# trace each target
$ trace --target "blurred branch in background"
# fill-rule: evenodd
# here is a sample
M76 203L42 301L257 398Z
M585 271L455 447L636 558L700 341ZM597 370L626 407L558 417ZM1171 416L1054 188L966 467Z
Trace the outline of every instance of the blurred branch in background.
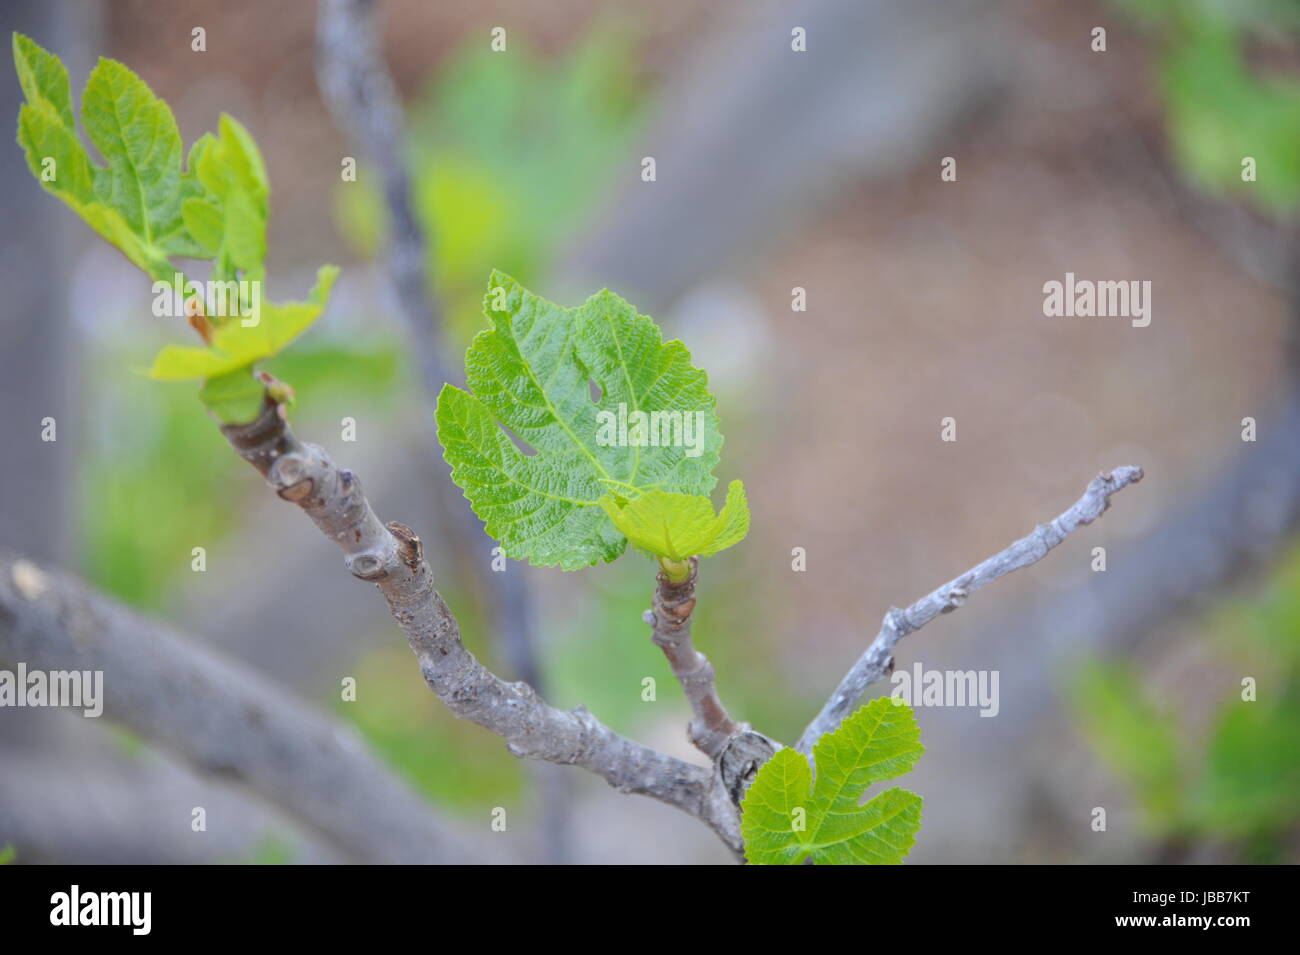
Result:
M443 385L453 380L444 359L442 318L426 267L429 241L412 208L410 177L406 166L403 109L380 52L375 0L320 0L317 57L318 82L337 123L351 135L356 146L370 156L379 169L389 229L386 264L415 353L431 414ZM542 693L546 691L537 654L536 626L520 563L512 562L504 573L489 570L489 541L440 457L435 463L440 477L436 490L440 513L453 538L444 549L458 558L457 566L478 584L479 597L487 602L488 630L513 673ZM568 782L552 766L540 765L532 768L541 797L544 856L551 864L569 861Z
M1300 655L1300 553L1294 551L1267 586L1245 599L1228 601L1218 614L1214 629L1224 631L1213 658L1219 667L1249 675L1232 682L1215 707L1205 738L1186 727L1186 720L1153 691L1141 670L1124 660L1091 663L1079 669L1071 688L1075 715L1101 762L1125 783L1143 812L1142 829L1158 841L1157 860L1165 863L1214 861L1280 864L1294 858L1300 831Z
M1244 270L1289 292L1288 353L1275 404L1258 418L1256 440L1242 444L1229 463L1166 509L1158 523L1125 545L1125 559L1144 569L1140 574L1089 574L1077 585L1027 610L978 628L973 639L999 641L1004 648L1036 644L1061 657L1082 646L1105 652L1128 652L1155 633L1163 622L1205 608L1224 588L1277 561L1300 529L1300 245L1295 228L1300 205L1300 82L1293 76L1252 70L1247 63L1250 43L1258 35L1295 37L1300 15L1291 5L1268 2L1228 5L1111 0L1146 26L1161 26L1158 74L1167 102L1167 124L1177 167L1190 183L1170 183L1155 170L1146 181L1168 193L1183 215L1206 230ZM1015 687L1032 713L1050 705L1042 682L1027 674L1025 685ZM1019 737L1034 726L1033 719L1003 722L1002 731ZM1256 180L1243 173L1243 156L1265 171Z
M231 663L213 651L86 589L78 581L11 555L0 557L0 661L12 666L21 661L34 670L103 671L104 715L183 757L203 773L241 780L290 816L303 821L357 859L379 862L470 861L482 856L442 823L426 804L368 753L353 730L317 713L253 671Z
M67 542L67 502L71 461L55 449L68 446L39 442L44 417L56 421L58 439L75 444L75 426L69 414L78 377L68 373L75 344L70 330L67 283L51 281L48 263L67 261L76 248L69 220L52 218L37 229L6 229L0 239L0 274L5 296L4 322L0 324L0 446L6 449L7 466L0 470L0 542L45 561L61 556ZM6 7L6 25L26 33L59 37L72 62L84 62L90 35L95 36L93 7L73 10L66 5L17 0ZM46 198L39 186L29 181L23 153L8 143L0 151L0 179L6 183L2 207L6 221L14 223L36 222ZM7 118L16 115L23 98L20 86L9 77L0 86L0 109ZM26 453L18 464L18 448L34 447L43 453Z
M57 756L29 750L6 752L0 780L0 845L13 845L22 864L121 864L201 864L274 861L298 864L338 864L357 858L286 814L279 812L239 786L196 775L151 753L88 754L64 739ZM197 833L192 829L194 808L202 807L206 829ZM87 726L84 735L105 739L103 728Z
M1060 685L1042 678L1091 655L1124 661L1186 632L1170 626L1211 610L1229 588L1278 564L1300 532L1300 242L1295 229L1300 203L1300 83L1292 73L1256 69L1250 62L1253 45L1262 38L1295 45L1300 16L1294 5L1266 1L1236 4L1111 1L1153 31L1157 46L1156 76L1163 94L1173 167L1146 148L1132 118L1120 110L1110 111L1111 143L1136 147L1128 169L1190 223L1199 228L1248 275L1288 292L1288 349L1274 404L1259 415L1254 442L1230 441L1231 459L1168 505L1154 524L1122 545L1122 561L1141 572L1082 574L1068 587L971 626L966 639L1015 664L1002 671L1004 698L1015 701L1014 719L993 721L989 731L964 740L962 758L983 767L999 753L1020 751L1044 731L1044 721L1057 705ZM1168 794L1188 781L1171 782L1168 753L1158 746L1144 756L1140 772L1111 751L1107 762L1135 779L1140 801L1156 804L1166 840L1157 850L1164 861L1187 861L1197 848L1185 839L1227 830L1193 815L1205 792ZM1286 781L1260 778L1274 764L1264 751L1277 732L1264 713L1290 713L1273 695L1271 708L1256 703L1248 733L1238 717L1226 714L1206 771L1234 761L1233 750L1259 755L1251 786L1270 799ZM1095 725L1109 721L1108 742L1133 750L1136 700L1117 716L1116 689L1100 696L1101 676L1122 684L1128 670L1113 662L1101 671L1085 667L1077 681L1092 689L1086 714L1077 686L1075 713L1095 738ZM1049 767L1030 759L1007 762L1007 773L971 775L972 801L1005 804L1017 793L1039 789ZM1257 180L1242 174L1245 156L1260 170ZM1238 423L1230 413L1226 428L1236 440Z
M656 158L657 179L651 186L638 180L638 161L624 161L626 171L605 215L571 245L558 267L564 290L608 285L649 310L664 308L694 284L753 253L767 235L783 234L848 183L896 176L923 161L938 163L935 145L951 137L956 127L976 121L995 99L1005 80L1006 20L985 0L960 0L947 4L899 3L894 0L806 0L800 3L750 3L672 72L681 78L660 93L658 112L642 142L643 154ZM790 29L803 26L812 55L791 51Z

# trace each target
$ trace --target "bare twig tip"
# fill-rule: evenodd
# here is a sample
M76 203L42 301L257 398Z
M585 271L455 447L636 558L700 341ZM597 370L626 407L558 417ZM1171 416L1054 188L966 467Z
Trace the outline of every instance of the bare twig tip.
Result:
M893 658L889 655L897 641L935 618L962 606L973 591L1010 572L1030 565L1040 560L1079 526L1090 524L1106 510L1113 494L1145 477L1143 469L1135 466L1122 466L1109 471L1101 471L1089 483L1083 495L1066 511L1048 523L1037 524L1033 532L959 577L922 598L906 609L891 608L884 616L880 630L871 644L845 676L839 686L801 736L795 749L807 755L822 736L838 727L869 686L892 672Z

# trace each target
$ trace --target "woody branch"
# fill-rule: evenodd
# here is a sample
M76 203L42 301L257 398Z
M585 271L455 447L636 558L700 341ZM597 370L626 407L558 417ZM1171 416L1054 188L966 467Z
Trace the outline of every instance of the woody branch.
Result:
M550 706L526 682L507 683L488 670L462 643L457 622L437 590L419 538L405 524L380 522L352 472L337 467L320 447L302 442L291 432L279 406L268 398L258 419L246 425L226 425L221 430L238 454L262 474L281 497L302 508L326 537L342 548L351 574L378 587L417 658L427 684L455 716L477 723L502 737L513 755L586 768L620 791L647 795L692 814L710 826L735 853L741 850L738 809L713 772L659 752L613 732L582 707L566 712Z
M1090 482L1082 497L1053 521L1037 526L1033 532L904 609L891 608L884 616L881 628L873 642L849 671L816 717L804 731L796 747L802 753L809 754L822 736L835 730L856 705L869 686L890 672L893 665L892 649L902 637L919 629L938 616L956 610L976 590L1010 572L1036 563L1081 525L1090 524L1106 510L1112 495L1143 478L1142 468L1126 466L1100 474Z
M698 559L691 557L689 574L684 580L675 582L662 571L658 575L652 610L646 612L645 620L652 626L652 640L663 652L691 707L693 717L688 729L689 739L699 750L715 760L719 756L728 739L742 728L728 714L717 693L714 668L706 656L694 648L691 635L691 622L696 601L695 590L698 574Z

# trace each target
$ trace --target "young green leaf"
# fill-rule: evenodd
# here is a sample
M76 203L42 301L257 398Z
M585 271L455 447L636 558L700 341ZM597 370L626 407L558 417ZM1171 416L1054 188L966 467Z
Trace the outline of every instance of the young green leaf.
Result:
M815 864L899 864L910 850L920 826L922 797L899 788L890 788L860 807L859 803L866 787L908 772L924 750L913 713L908 705L884 696L860 708L833 733L824 736L814 748L815 782L807 760L795 750L781 749L760 770L742 801L742 829L747 860L753 864L800 864L810 857Z
M493 272L485 300L485 313L493 325L473 339L466 360L468 391L445 385L436 412L439 435L452 475L491 534L501 542L508 556L568 570L619 557L627 543L599 502L608 494L630 502L655 489L682 495L708 495L722 440L705 373L691 365L689 351L677 340L664 343L656 324L613 293L602 291L577 308L565 309L535 296L505 274ZM531 455L519 449L505 429L532 448ZM600 398L593 401L592 381L600 388Z
M18 137L34 175L144 271L170 288L178 273L171 256L212 259L212 278L229 308L220 305L202 320L211 348L167 346L156 357L150 375L163 380L207 379L199 397L224 421L258 408L251 365L280 351L320 315L338 270L322 267L308 301L277 304L262 301L259 283L264 279L269 189L264 162L250 133L232 117L222 114L217 135L205 134L192 145L183 170L181 137L170 109L127 66L101 58L89 77L81 106L82 124L107 165L95 164L76 132L68 73L59 59L23 35L13 34L15 67L27 101L20 107ZM181 288L191 287L181 274Z
M205 196L188 199L183 205L182 214L192 236L204 245L215 260L214 277L220 279L231 277L237 269L250 279L260 279L264 273L269 186L260 152L248 131L229 115L221 114L216 138L207 133L192 146L189 167L206 191Z
M322 266L307 301L278 304L266 302L261 305L257 315L250 317L257 323L246 327L242 319L233 318L216 329L211 347L203 348L170 344L161 349L148 373L157 380L178 381L219 377L251 366L254 362L277 354L312 323L323 310L338 272L335 266Z
M181 171L181 137L170 109L127 66L102 58L90 75L82 101L81 118L88 135L106 161L107 168L94 164L79 137L73 116L69 77L60 60L24 35L13 34L14 63L27 101L20 107L18 137L32 171L45 188L63 200L134 263L156 279L170 280L175 270L167 258L172 255L195 256L202 252L187 230L181 214L182 203L201 188L191 174Z
M705 495L690 495L651 490L630 502L606 494L598 501L618 531L625 535L632 545L653 556L680 563L692 556L709 557L741 541L748 532L750 519L743 483L735 479L729 485L724 506L716 516L711 501Z
M103 201L118 212L144 244L166 255L169 241L184 231L181 217L182 141L170 107L156 96L138 76L121 63L101 58L90 74L82 99L81 119L88 136L108 163L107 169L96 171L96 192Z
M112 186L106 171L93 164L75 129L68 73L59 59L26 37L15 33L12 40L16 70L27 101L20 107L17 139L26 155L30 169L44 187L79 213L98 233L121 250L135 265L158 278L166 277L171 270L164 254L124 217L120 209L99 192Z
M223 423L243 423L255 419L264 401L264 387L248 366L222 375L205 379L198 396L204 405Z

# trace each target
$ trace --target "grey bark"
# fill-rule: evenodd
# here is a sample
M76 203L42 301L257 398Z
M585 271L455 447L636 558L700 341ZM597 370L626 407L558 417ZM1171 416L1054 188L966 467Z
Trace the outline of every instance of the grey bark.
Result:
M869 686L893 670L893 647L902 637L919 629L938 616L952 611L963 605L972 593L989 583L1013 571L1036 563L1080 526L1090 524L1108 508L1111 496L1130 484L1140 481L1143 475L1141 468L1125 466L1099 475L1090 482L1082 497L1053 521L1037 526L1033 532L904 609L892 608L885 614L880 631L868 648L846 675L820 712L802 734L796 748L807 756L823 735L834 731L852 711Z
M321 447L299 441L285 422L281 408L268 399L259 418L248 425L226 425L222 430L238 454L260 472L281 497L300 506L326 537L344 550L346 567L356 578L376 584L417 658L426 683L457 717L473 721L503 738L513 755L586 768L620 791L647 795L694 815L712 828L735 853L741 851L738 811L715 772L663 754L615 733L582 707L564 712L546 704L533 687L523 682L508 683L491 672L463 645L456 620L435 587L432 571L424 558L422 541L405 524L380 522L354 474L335 465Z

